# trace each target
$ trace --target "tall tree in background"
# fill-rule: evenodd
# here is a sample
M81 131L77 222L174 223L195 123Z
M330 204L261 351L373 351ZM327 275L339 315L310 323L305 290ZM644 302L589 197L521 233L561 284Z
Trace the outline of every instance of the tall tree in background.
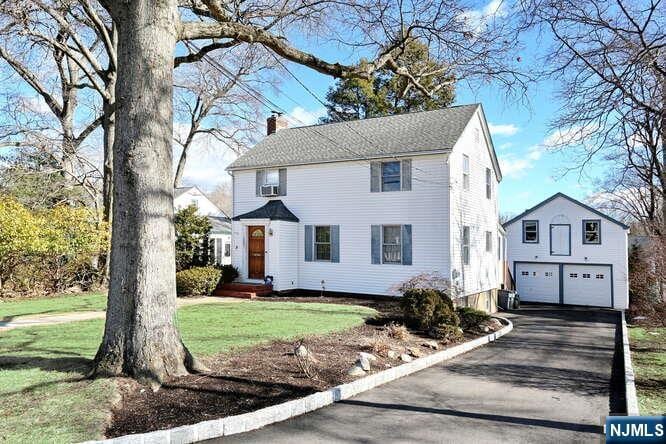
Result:
M289 0L273 4L257 1L229 3L213 0L189 1L101 0L118 28L118 63L116 125L114 148L114 200L110 288L104 336L96 357L94 373L98 375L126 375L158 381L197 369L197 364L183 344L175 323L176 308L173 209L173 184L172 171L173 101L173 78L174 56L178 42L202 41L207 42L197 50L181 57L196 59L226 46L238 44L258 45L286 60L336 78L362 78L369 80L377 70L387 69L406 78L415 90L429 97L438 84L429 88L421 84L422 75L410 70L394 58L395 50L414 38L427 40L433 58L450 61L452 73L468 74L482 81L496 80L510 89L522 89L525 79L513 66L514 54L518 46L513 23L509 20L480 22L468 18L464 13L477 6L477 2L453 1L444 8L430 1L419 0L408 3L383 0L341 2ZM296 47L286 37L292 30L300 30L302 42L314 42L315 37L327 37L354 48L361 46L377 55L362 66L330 62Z
M431 57L428 46L415 39L411 39L393 51L396 61L412 73L418 73L421 84L432 93L428 96L417 90L409 79L386 68L377 70L369 79L356 78L339 79L334 86L330 88L326 96L327 102L327 117L321 120L329 122L344 120L353 120L417 111L431 110L446 107L452 104L455 98L455 83L454 74L446 64ZM361 66L369 63L362 59Z
M54 162L59 163L63 175L76 186L82 186L88 194L96 194L93 198L103 222L108 222L111 210L111 170L115 97L115 60L116 33L110 18L99 4L90 0L81 0L76 2L56 0L21 0L16 2L0 4L0 57L29 88L46 104L48 112L36 108L20 113L14 110L26 109L15 102L26 99L18 93L6 104L12 121L9 131L0 134L0 145L34 149L49 153ZM85 142L100 126L103 130L102 143L104 147L102 165L99 172L92 154L82 149ZM97 191L97 181L102 181L101 194Z
M246 92L247 88L263 87L273 84L273 78L263 74L273 66L264 62L267 58L265 52L249 47L235 47L226 50L223 55L213 60L206 59L196 64L181 64L175 73L176 80L175 85L174 110L177 121L182 122L175 127L174 140L180 149L174 177L174 188L182 186L182 181L188 157L191 153L192 147L198 142L209 142L216 149L229 150L237 156L243 153L253 142L252 135L256 133L261 119L261 108L256 99Z
M559 82L558 97L562 109L552 123L552 129L559 135L557 145L561 147L579 146L579 156L575 157L575 168L582 170L593 161L608 160L620 170L611 171L609 186L613 189L613 179L618 188L624 187L624 177L631 177L644 195L655 201L662 211L658 232L666 235L666 205L660 205L666 195L666 53L666 9L661 0L522 0L521 4L529 24L537 26L551 35L555 42L543 64L548 67L545 73ZM650 202L646 208L654 207Z

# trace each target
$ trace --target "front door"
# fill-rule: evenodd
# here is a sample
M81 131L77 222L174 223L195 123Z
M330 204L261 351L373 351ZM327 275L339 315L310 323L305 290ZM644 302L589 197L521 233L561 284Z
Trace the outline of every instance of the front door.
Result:
M248 252L249 256L248 265L248 278L253 279L264 279L265 275L265 230L264 226L248 226Z

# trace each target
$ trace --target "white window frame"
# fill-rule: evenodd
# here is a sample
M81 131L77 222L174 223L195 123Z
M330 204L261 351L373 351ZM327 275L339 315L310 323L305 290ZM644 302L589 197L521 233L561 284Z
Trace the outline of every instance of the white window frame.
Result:
M267 185L278 186L280 185L279 174L279 169L265 169L264 172L264 181L263 185ZM269 177L271 176L271 173L273 173L276 179L273 183L273 181L269 181Z
M463 265L470 265L470 252L471 234L469 226L463 226L461 245L462 243L461 252Z
M313 250L314 261L319 262L331 262L332 250L331 227L330 225L315 225L313 228ZM317 242L317 228L328 228L329 238L328 242ZM329 250L328 259L319 259L317 245L322 245L329 245Z
M464 154L463 155L463 165L462 169L463 173L463 190L469 190L470 188L470 159L468 155Z
M389 224L387 225L381 225L381 256L382 264L390 264L397 265L402 264L403 259L402 254L403 236L402 229L402 225L393 225ZM398 228L400 235L398 244L385 242L385 227L394 227ZM399 261L385 261L385 255L384 250L386 246L395 246L396 244L398 247L398 251L400 259Z
M398 160L394 160L392 161L387 161L381 162L380 169L380 186L381 192L387 192L402 191L402 162ZM398 163L398 190L384 190L384 165L392 163Z
M490 168L486 168L486 198L491 200L492 196L492 173Z
M537 220L524 220L522 224L522 241L523 243L534 244L538 244L539 242L539 221ZM528 224L533 224L531 223L535 224L536 234L536 239L534 240L527 240L527 231L526 229Z

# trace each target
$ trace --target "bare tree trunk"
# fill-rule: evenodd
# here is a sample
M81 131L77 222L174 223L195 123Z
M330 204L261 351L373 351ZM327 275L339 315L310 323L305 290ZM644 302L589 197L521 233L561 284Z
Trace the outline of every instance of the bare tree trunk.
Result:
M172 87L173 59L179 20L176 1L129 0L124 2L104 2L114 18L119 30L116 128L114 144L113 181L114 192L110 287L104 337L95 359L94 375L127 375L161 383L171 377L186 374L193 363L176 327L175 255L173 217L172 146Z
M174 181L173 185L175 189L176 188L181 186L182 179L187 160L187 155L190 143L186 143L183 147L176 169ZM189 142L189 136L187 141Z

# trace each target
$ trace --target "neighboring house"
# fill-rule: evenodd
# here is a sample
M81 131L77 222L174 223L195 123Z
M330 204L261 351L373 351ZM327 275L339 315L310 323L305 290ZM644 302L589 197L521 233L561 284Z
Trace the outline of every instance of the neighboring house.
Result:
M174 189L174 208L177 211L192 205L197 206L197 213L203 216L207 216L212 226L210 234L210 238L214 246L214 251L215 263L219 265L231 264L231 225L229 217L218 207L200 190L195 186L189 187L180 187Z
M522 301L608 307L623 309L628 308L628 226L562 193L558 193L504 224L507 233L509 266L513 271L517 289Z
M281 116L275 115L268 119L268 137L228 166L233 178L232 263L238 268L243 281L260 280L272 275L276 291L301 289L384 295L397 295L395 286L420 273L437 272L452 280L470 304L493 311L496 292L503 279L503 231L498 224L498 186L501 174L482 107L475 104L438 110L353 121L286 129Z

